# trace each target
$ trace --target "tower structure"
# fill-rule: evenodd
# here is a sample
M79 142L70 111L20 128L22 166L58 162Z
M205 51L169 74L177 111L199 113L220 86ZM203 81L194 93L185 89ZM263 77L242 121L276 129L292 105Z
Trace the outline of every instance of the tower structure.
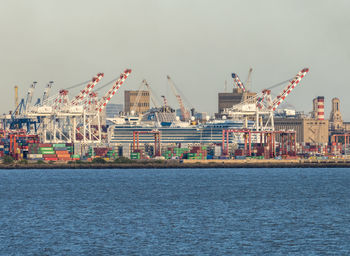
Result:
M317 120L324 120L324 97L322 96L318 96L316 101L317 103Z
M332 108L329 121L330 123L330 129L334 131L337 130L341 130L345 127L343 127L343 122L340 110L340 100L337 98L333 98L332 101Z

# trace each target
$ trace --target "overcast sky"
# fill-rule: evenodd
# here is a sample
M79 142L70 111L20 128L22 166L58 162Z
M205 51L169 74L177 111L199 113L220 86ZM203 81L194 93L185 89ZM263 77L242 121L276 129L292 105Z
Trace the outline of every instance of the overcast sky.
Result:
M330 102L333 97L340 97L343 119L350 121L350 101L346 100L350 92L348 73L350 69L350 0L322 1L270 1L246 0L242 1L168 0L89 1L85 0L68 1L64 0L51 1L37 0L26 1L0 0L0 42L1 56L0 60L1 84L0 106L2 114L14 108L14 85L19 85L20 97L24 97L32 81L38 81L37 89L34 98L41 97L45 84L52 79L55 83L53 92L90 79L99 72L105 72L105 77L99 86L117 77L126 68L132 68L132 73L112 101L114 103L123 103L123 91L136 89L140 86L142 79L146 79L159 96L165 94L177 109L176 101L165 77L169 74L196 110L212 113L217 111L218 98L217 93L225 91L225 79L228 84L228 90L232 88L231 72L236 72L244 82L250 67L253 67L252 80L252 89L258 91L294 76L305 66L311 70L286 100L297 109L307 112L311 111L313 97L325 95L326 113L327 119L330 111ZM274 90L276 95L283 87Z

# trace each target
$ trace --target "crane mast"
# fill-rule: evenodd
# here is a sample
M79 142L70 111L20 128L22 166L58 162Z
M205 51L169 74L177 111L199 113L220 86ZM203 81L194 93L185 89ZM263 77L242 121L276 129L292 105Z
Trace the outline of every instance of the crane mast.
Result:
M180 109L183 120L184 121L188 121L190 119L190 115L188 111L185 108L181 97L176 90L175 86L169 75L168 74L167 78L171 86L173 92L178 102Z

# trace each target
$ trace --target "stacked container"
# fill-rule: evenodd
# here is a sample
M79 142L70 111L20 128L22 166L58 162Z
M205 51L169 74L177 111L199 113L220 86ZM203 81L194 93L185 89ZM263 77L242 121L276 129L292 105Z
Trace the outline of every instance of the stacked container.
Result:
M133 160L140 159L141 159L141 153L139 152L133 152L131 153L130 154L130 159L135 159Z
M70 154L67 149L66 144L53 144L53 146L55 153L57 156L58 160L68 161L72 159L71 158Z

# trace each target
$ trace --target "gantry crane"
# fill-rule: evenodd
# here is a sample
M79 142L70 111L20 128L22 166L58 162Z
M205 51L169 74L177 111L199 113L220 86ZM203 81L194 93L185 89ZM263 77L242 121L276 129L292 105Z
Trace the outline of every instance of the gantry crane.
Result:
M294 77L276 98L271 99L271 88L276 87L274 86L268 89L264 89L260 95L257 95L255 103L251 103L252 98L248 100L236 105L231 108L224 111L224 113L233 118L237 117L242 118L242 117L247 119L250 115L250 118L254 118L255 120L256 129L274 129L273 113L277 108L285 99L291 92L299 83L302 78L306 75L309 70L308 68L304 68ZM266 121L265 125L262 125L259 115L264 115L268 117Z

